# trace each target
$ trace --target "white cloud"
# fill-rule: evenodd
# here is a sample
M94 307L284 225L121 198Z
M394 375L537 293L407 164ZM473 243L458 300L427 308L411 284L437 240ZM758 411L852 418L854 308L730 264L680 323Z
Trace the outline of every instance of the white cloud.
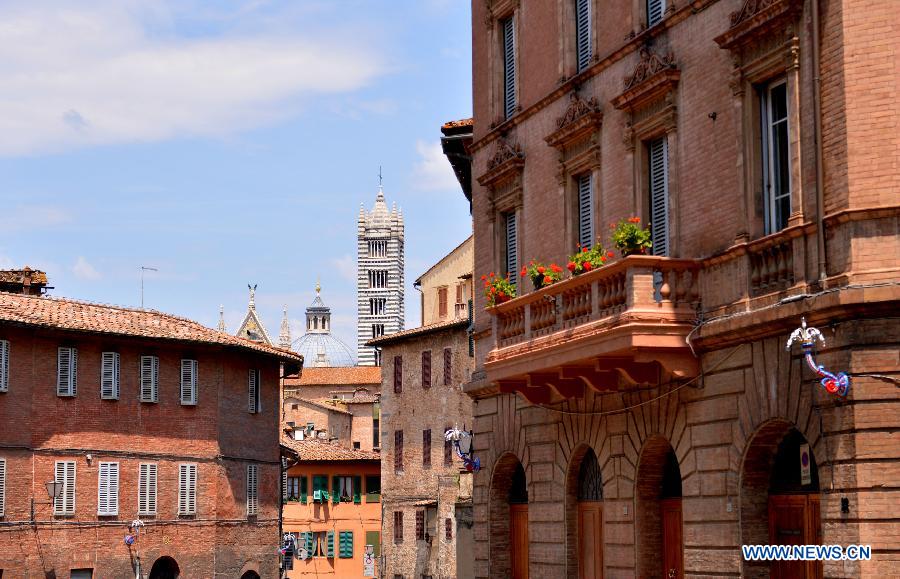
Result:
M354 91L385 71L377 51L356 44L338 30L314 37L285 31L268 32L174 35L173 14L162 4L145 0L110 0L87 3L9 1L0 6L0 87L0 155L21 155L111 143L154 141L187 136L220 136L269 123L296 114L307 96Z
M418 140L416 144L416 149L420 159L416 164L413 170L413 179L415 187L422 190L445 190L457 188L458 184L450 164L443 152L439 142L429 142Z
M101 275L83 256L79 256L76 261L72 269L73 274L78 278L84 280L96 280L100 279Z
M339 258L335 258L331 260L332 265L333 265L342 278L355 284L357 280L356 262L352 255L347 254Z

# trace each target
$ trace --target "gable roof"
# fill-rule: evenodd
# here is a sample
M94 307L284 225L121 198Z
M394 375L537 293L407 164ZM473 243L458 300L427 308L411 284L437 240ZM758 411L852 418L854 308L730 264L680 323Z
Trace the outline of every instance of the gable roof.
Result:
M381 368L376 366L352 366L350 367L304 367L300 376L289 376L284 379L284 388L293 388L312 385L381 385Z
M229 335L204 326L195 321L154 310L135 309L55 297L15 294L0 292L0 322L97 334L104 334L166 340L187 343L220 345L258 352L293 362L301 362L303 358L296 353Z
M235 335L238 337L252 341L264 343L272 347L273 343L266 329L259 318L254 306L250 307L238 330ZM254 331L259 336L259 340L253 338Z
M445 330L450 330L458 328L465 328L469 325L469 321L466 318L460 319L444 321L429 325L405 330L367 341L365 345L370 346L382 346L403 341L420 336Z

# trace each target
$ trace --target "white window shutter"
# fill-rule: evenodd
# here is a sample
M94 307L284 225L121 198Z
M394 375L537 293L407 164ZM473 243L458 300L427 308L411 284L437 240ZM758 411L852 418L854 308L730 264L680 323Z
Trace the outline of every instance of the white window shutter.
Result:
M650 220L653 255L665 256L669 255L668 189L668 166L666 137L649 142L649 178L650 200Z
M509 118L515 113L516 105L516 97L515 93L516 85L515 52L515 43L514 20L512 16L502 22L503 48L504 98L504 112L505 118Z
M101 358L101 399L119 399L119 369L120 357L118 353L114 352L103 352Z
M648 28L653 26L662 20L666 8L665 4L665 0L647 0L646 6L647 8L647 24Z
M517 242L517 230L516 217L515 213L509 213L505 215L506 237L506 272L501 272L501 276L509 273L509 278L511 283L515 284L518 275Z
M248 464L247 469L247 516L258 514L258 465L254 464Z
M197 468L197 465L193 463L183 463L179 465L179 491L178 514L183 515L192 515L196 513Z
M75 506L75 497L76 465L75 461L57 461L55 464L55 481L63 483L63 488L61 494L54 501L54 514L59 515L70 515L74 514Z
M577 178L578 192L578 241L581 246L590 248L593 244L594 229L593 222L593 198L592 175L588 173Z
M257 413L259 410L258 406L259 376L258 370L254 369L249 369L248 388L248 409L249 413Z
M118 515L119 472L119 464L115 462L100 462L98 469L98 515L105 516L111 516Z
M196 360L184 359L181 362L181 404L186 405L195 405L197 402L197 383L198 363Z
M8 391L9 373L9 341L5 340L0 340L0 392L4 392Z
M158 356L141 356L141 402L158 402L158 383L159 361Z
M138 515L155 515L157 507L157 464L153 463L141 463L139 466L138 503Z
M579 73L584 70L589 66L592 55L591 36L591 14L590 7L592 0L576 0L576 37L577 69Z
M58 396L75 396L77 392L77 349L69 347L60 347L58 350L58 361L57 392Z
M6 481L6 458L0 458L0 517L3 517L5 514L5 503Z

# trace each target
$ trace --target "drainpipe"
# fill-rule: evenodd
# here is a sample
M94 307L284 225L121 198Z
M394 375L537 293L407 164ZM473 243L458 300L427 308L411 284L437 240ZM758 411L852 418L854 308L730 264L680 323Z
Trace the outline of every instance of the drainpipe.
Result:
M817 227L816 231L818 260L818 278L821 282L825 279L827 270L827 261L825 249L824 214L824 177L822 135L821 108L820 48L820 25L819 0L811 0L812 31L812 54L814 101L814 120L816 164L816 217Z

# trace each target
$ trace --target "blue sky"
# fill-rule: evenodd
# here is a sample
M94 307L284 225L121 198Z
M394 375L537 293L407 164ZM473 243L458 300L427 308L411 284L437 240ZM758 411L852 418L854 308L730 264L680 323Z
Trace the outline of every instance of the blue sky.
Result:
M407 283L407 328L418 324L418 292L411 287L413 280L469 234L471 223L467 204L439 147L441 123L471 115L470 5L466 0L195 1L113 0L86 3L16 0L0 3L0 196L0 269L28 265L48 271L54 295L129 306L140 304L140 265L157 267L145 277L145 306L215 325L221 303L229 330L235 331L247 308L247 283L258 283L257 307L271 335L278 335L282 304L288 304L294 339L301 334L304 309L313 300L316 277L321 276L325 302L332 307L335 333L355 349L355 227L360 204L373 205L382 165L386 198L402 207L406 221Z

